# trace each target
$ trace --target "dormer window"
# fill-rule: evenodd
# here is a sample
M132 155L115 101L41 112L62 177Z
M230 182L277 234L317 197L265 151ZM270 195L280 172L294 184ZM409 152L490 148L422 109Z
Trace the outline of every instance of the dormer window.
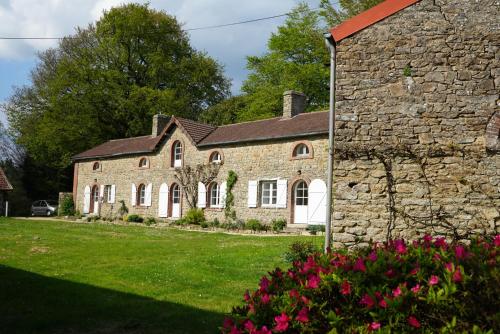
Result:
M312 148L309 143L301 142L296 145L293 150L292 154L292 158L295 159L301 159L312 158Z
M183 150L182 143L179 141L175 141L172 146L172 159L171 166L174 167L182 167L183 154Z
M149 160L146 158L141 158L139 163L139 167L142 168L148 168L149 166Z
M100 171L101 167L100 163L99 162L95 162L93 165L92 169L94 170L92 171Z
M214 151L210 156L210 162L213 163L219 163L219 165L222 161L222 156L218 151Z

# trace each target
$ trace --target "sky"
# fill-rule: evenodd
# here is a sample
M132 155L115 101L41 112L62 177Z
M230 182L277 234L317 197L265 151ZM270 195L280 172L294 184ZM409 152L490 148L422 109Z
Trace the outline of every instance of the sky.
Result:
M163 10L176 17L185 29L235 22L287 13L298 4L300 0L258 0L246 1L224 0L137 0L133 1L115 0L0 0L0 37L60 37L74 33L76 26L84 27L100 18L103 11L124 3L135 2L143 3L149 2L151 8ZM285 17L281 17L264 21L215 29L199 30L189 32L192 47L203 50L216 59L224 66L226 75L232 79L232 93L238 95L242 83L246 76L246 55L262 55L266 50L267 40L280 24L284 23ZM29 83L30 70L36 65L36 52L57 46L57 40L0 40L0 104L11 95L13 86L21 86ZM312 8L316 8L321 0L306 0ZM5 115L0 112L0 122L6 123Z

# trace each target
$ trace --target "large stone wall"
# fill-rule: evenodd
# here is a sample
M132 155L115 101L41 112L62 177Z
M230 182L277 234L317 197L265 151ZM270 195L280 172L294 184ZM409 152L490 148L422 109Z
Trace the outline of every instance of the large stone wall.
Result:
M499 107L500 57L499 3L495 1L461 1L424 0L340 42L337 46L337 111L341 114L357 115L356 122L337 122L336 136L338 159L335 165L335 191L334 242L353 242L357 239L384 240L390 222L394 223L393 235L411 237L427 223L438 225L443 222L445 216L455 224L487 226L498 230L500 201L500 156L495 152L487 152L485 144L486 126ZM385 160L392 165L392 172L388 173L381 160ZM373 157L383 151L380 159Z

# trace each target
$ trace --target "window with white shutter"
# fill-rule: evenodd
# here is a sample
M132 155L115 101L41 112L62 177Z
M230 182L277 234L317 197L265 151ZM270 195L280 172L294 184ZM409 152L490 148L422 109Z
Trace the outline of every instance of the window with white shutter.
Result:
M287 206L287 180L285 179L280 179L278 180L277 181L277 203L276 207L281 208L286 208Z
M136 206L137 196L137 189L135 184L132 184L131 189L131 204L132 206Z
M254 180L250 180L248 183L248 207L253 208L257 207L257 202L258 182Z
M200 208L205 208L206 206L206 188L204 184L200 182L198 184L198 194L197 207Z
M150 207L152 204L152 185L151 183L146 186L145 197L144 205Z

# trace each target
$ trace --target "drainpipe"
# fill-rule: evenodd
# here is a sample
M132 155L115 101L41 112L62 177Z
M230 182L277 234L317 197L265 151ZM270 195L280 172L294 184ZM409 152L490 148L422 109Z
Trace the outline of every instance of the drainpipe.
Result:
M329 111L329 135L328 156L327 187L326 212L325 243L324 247L325 253L331 246L331 239L332 235L331 230L331 220L333 209L332 197L333 185L333 171L334 149L335 110L335 85L336 63L335 65L336 55L335 42L331 33L325 33L324 35L326 44L330 52L330 88Z

